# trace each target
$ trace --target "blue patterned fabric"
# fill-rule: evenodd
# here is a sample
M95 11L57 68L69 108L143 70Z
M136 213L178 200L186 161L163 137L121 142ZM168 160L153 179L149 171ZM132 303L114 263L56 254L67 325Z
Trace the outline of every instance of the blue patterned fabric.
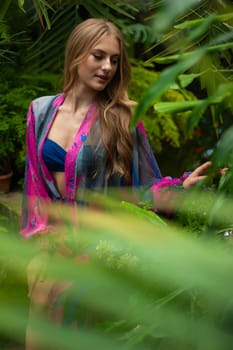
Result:
M50 171L60 172L64 172L65 166L65 161L66 153L67 153L62 147L52 140L48 138L47 138L44 143L42 150L42 157L47 167Z

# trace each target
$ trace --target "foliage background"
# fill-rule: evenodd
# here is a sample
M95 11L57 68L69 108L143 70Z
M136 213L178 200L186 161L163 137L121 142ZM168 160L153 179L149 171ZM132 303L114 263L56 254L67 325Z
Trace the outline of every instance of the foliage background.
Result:
M174 16L163 19L163 11L169 11L169 4L165 1L100 1L96 4L92 1L78 1L70 0L65 2L56 0L46 1L42 0L28 1L9 1L3 0L0 7L0 24L1 36L0 45L1 75L0 112L1 116L0 131L1 140L0 153L2 160L6 153L14 172L14 185L22 183L24 170L25 148L24 138L26 114L29 103L34 97L60 92L62 88L62 74L65 42L72 28L83 19L93 16L107 18L113 21L122 29L127 45L129 54L132 59L133 75L129 91L132 98L140 101L142 95L164 70L170 66L184 52L192 52L197 47L203 46L211 40L215 40L218 34L229 34L231 26L230 1L190 1L184 6L178 5L175 12L175 4L171 5ZM219 103L200 112L198 117L200 128L187 134L186 125L192 108L160 111L154 105L161 101L176 102L202 100L211 95L219 84L230 80L231 74L232 56L231 45L224 49L213 50L189 68L193 75L188 78L171 83L168 90L150 102L150 109L141 113L140 117L146 125L153 150L157 157L162 171L165 175L180 176L183 171L192 169L208 156L222 132L230 124L231 112L226 103L218 109ZM227 42L231 38L225 37L221 42ZM218 19L222 13L230 15ZM205 20L209 24L204 26Z
M232 336L233 307L232 302L232 213L233 165L232 98L232 10L230 1L161 0L157 1L52 1L39 0L14 2L3 0L0 5L0 20L1 38L0 43L1 75L0 114L1 160L7 149L12 166L16 172L15 183L22 178L24 158L24 135L26 109L31 99L39 95L55 93L60 90L64 43L71 28L81 20L90 16L104 16L112 20L122 28L132 60L133 76L130 94L139 100L139 105L135 112L133 123L140 117L145 123L156 154L160 151L159 160L164 159L163 170L172 175L181 170L184 163L186 169L210 154L213 165L207 180L188 194L183 193L174 220L162 219L152 212L128 203L107 202L105 212L84 212L80 219L80 229L78 235L71 228L65 208L63 214L67 223L67 245L73 248L74 255L69 257L49 255L53 261L47 267L47 273L51 278L74 281L65 301L67 316L63 325L59 328L42 315L36 322L41 333L41 342L46 349L52 344L57 348L76 349L78 343L82 349L102 348L181 350L185 349L206 350L231 350L233 341ZM26 281L26 268L29 261L38 251L33 242L23 243L18 236L18 219L1 209L0 224L0 339L2 348L23 346L28 313L28 303ZM86 316L87 304L94 318L92 325L88 330L81 326L78 332L69 327L69 310L75 310L74 317ZM90 254L90 263L85 266L74 265L75 254L84 250ZM227 165L230 170L217 181L215 175L220 168ZM83 286L87 292L82 294Z

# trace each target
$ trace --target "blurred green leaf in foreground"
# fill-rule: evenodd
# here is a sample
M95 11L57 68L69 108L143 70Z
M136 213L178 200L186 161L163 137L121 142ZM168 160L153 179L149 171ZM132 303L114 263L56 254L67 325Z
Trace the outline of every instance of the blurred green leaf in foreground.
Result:
M233 342L233 311L232 294L233 282L232 278L233 260L231 240L215 239L219 236L194 235L186 230L167 223L160 219L151 219L151 211L147 215L145 210L123 203L119 206L115 203L104 212L97 210L87 210L79 211L79 227L76 232L69 223L70 212L65 207L62 213L67 224L67 232L64 236L64 244L70 247L75 254L66 256L54 252L51 238L51 250L41 254L49 277L58 281L73 281L71 285L57 302L65 305L64 320L59 326L42 316L35 321L40 336L39 341L43 349L77 349L166 349L231 350ZM22 241L11 232L7 233L1 232L0 241L1 276L0 315L0 330L4 337L23 343L24 334L27 321L27 288L18 288L26 285L25 272L27 264L38 251L32 240ZM198 203L204 202L208 216L211 212L211 205L217 199L217 193L193 192L184 201L184 209L198 194ZM88 262L84 264L77 262L76 256L84 253L89 256ZM90 316L89 326L82 326L87 312ZM232 212L233 202L228 198L228 213ZM200 215L203 206L196 206L196 215ZM75 320L78 324L77 328L71 327ZM9 275L12 283L5 283ZM65 226L61 231L65 234Z

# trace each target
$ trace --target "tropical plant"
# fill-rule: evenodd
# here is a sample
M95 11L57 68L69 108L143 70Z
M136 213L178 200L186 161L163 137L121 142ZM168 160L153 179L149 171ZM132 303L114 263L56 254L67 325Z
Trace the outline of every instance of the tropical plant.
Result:
M47 275L56 280L71 280L72 285L57 303L65 304L64 321L59 327L42 315L37 319L38 341L45 348L52 346L57 349L77 349L77 345L85 350L95 347L103 349L153 349L168 350L195 349L230 350L232 345L232 316L233 308L231 300L233 256L232 258L231 238L217 240L214 229L208 239L202 239L206 233L205 229L199 237L187 230L176 228L158 218L152 213L128 203L116 204L109 199L106 212L85 210L79 215L80 224L78 233L70 228L69 219L70 211L58 209L67 224L67 235L65 243L73 251L74 255L64 256L54 254L54 240L51 240L51 254L47 260ZM23 347L28 307L26 292L25 268L33 255L38 253L38 249L34 244L20 240L11 232L0 236L1 281L1 303L0 326L3 345L15 345L19 343ZM207 216L212 211L208 203L211 195L215 201L218 197L215 193L207 194L199 191L194 194L206 205ZM76 256L88 251L90 261L86 264L75 263ZM87 329L83 326L87 309L92 321ZM80 324L77 330L72 325L75 319ZM233 202L229 200L228 205L230 214ZM196 215L200 214L201 208L196 207ZM193 194L184 201L192 200Z
M115 21L127 32L128 24L127 19L134 19L134 14L139 11L134 5L123 2L101 1L95 4L91 1L69 1L65 3L55 0L51 1L37 0L30 2L21 1L15 2L6 0L1 2L0 7L0 58L2 63L0 68L1 78L1 94L0 98L1 102L0 113L1 117L0 134L2 141L0 148L1 164L1 172L6 172L6 162L15 172L15 179L22 182L25 156L25 118L29 102L35 97L44 94L52 94L58 92L59 81L63 64L64 47L66 39L72 28L79 22L89 16L105 17Z
M173 109L172 113L151 107L142 117L146 130L149 130L149 137L154 153L159 154L162 150L163 146L169 143L176 148L180 147L188 141L185 137L185 131L190 112L185 111L181 113L179 109L177 114ZM147 91L151 84L158 79L159 73L154 71L152 64L145 64L137 60L131 60L132 72L132 78L129 87L129 94L131 98L137 101L140 100L142 91ZM193 93L184 88L179 88L171 86L159 99L158 101L154 101L156 107L160 103L163 105L167 103L169 107L172 102L179 104L191 104L198 103L198 101Z
M188 0L182 6L179 1L170 2L166 0L160 2L159 9L151 18L156 37L159 37L159 41L149 50L152 52L159 46L160 50L148 60L157 64L165 64L165 68L158 80L145 93L135 115L135 120L146 111L148 107L154 104L154 100L160 96L172 85L177 84L182 87L184 82L188 85L199 79L200 83L200 88L205 88L205 98L189 102L160 103L153 105L157 110L170 113L181 111L192 110L192 114L187 125L187 132L189 135L198 124L201 118L210 106L212 114L215 128L223 118L223 113L228 109L232 110L232 102L230 97L232 92L232 71L231 67L232 47L232 28L233 10L229 1L217 2ZM166 16L167 12L172 13L172 16ZM158 5L156 1L154 6Z
M51 92L57 93L59 76L51 74L34 74L29 75L25 73L15 77L15 72L9 64L3 64L1 68L1 74L2 82L0 82L1 93L0 96L0 117L1 115L0 132L1 141L0 148L0 155L1 159L0 168L0 174L6 174L9 169L13 170L18 179L22 179L24 170L25 158L25 140L26 116L30 101L34 98L41 94L51 94Z
M24 21L33 29L36 41L29 37L27 45L26 59L27 65L30 65L32 69L43 70L57 71L63 66L64 56L64 49L66 40L69 34L76 24L89 17L104 17L116 23L124 32L128 36L133 34L136 40L144 29L143 25L131 28L132 23L135 19L135 14L139 13L139 9L142 5L141 1L135 4L122 1L114 1L102 0L95 4L92 0L82 1L70 0L64 3L58 0L52 0L48 1L42 0L35 0L31 4L23 1L18 2L20 8L24 13ZM7 5L4 9L2 18L7 18L7 9L16 8L11 1L7 1Z
M116 203L110 199L107 203L105 212L84 210L79 215L79 231L71 230L70 211L59 207L59 212L67 224L67 236L64 243L73 249L73 255L65 256L54 254L54 249L59 242L51 240L47 273L52 279L72 281L72 286L58 303L63 302L65 306L65 320L59 327L42 316L36 320L41 344L45 348L53 346L57 349L91 349L95 348L108 349L139 349L180 350L184 349L213 350L231 350L233 341L232 322L233 309L232 300L232 272L233 264L232 247L233 173L232 166L233 156L232 127L224 132L213 152L211 172L206 180L189 193L181 193L178 203L177 214L180 219L174 226L174 221L162 220L152 212L127 203ZM14 233L3 230L0 236L1 283L0 294L0 325L2 345L19 343L23 346L28 307L25 272L27 264L38 250L33 241L27 242L20 240ZM213 18L207 16L190 31L182 31L182 39L186 46L179 46L179 55L166 62L166 68L144 94L134 116L134 123L173 85L181 86L183 80L194 81L199 77L186 74L209 54L231 49L231 32L215 37L216 42L201 42L197 48L193 49L193 39L203 37ZM226 91L232 91L228 75L219 88L199 102L188 101L190 107L193 111L187 129L192 130L200 120L200 115L196 112L203 113L210 105L216 105L221 112L232 106ZM163 32L168 27L191 6L194 10L200 1L188 0L184 2L175 1L154 2L154 5L163 4L166 11L159 12L155 26L155 37L161 37ZM89 254L89 263L85 265L76 263L75 256L84 252ZM88 330L81 325L88 308L93 318ZM219 168L228 166L228 171L216 182L215 176ZM158 105L161 111L171 112L171 107L167 105ZM186 110L183 102L175 106L175 111ZM71 324L74 319L80 323L78 329L72 329ZM215 23L222 23L217 14L214 18ZM146 203L148 210L152 206Z

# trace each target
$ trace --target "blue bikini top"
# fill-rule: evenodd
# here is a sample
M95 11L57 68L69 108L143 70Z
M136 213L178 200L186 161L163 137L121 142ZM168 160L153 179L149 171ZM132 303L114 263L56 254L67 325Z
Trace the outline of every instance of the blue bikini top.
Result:
M42 151L42 157L47 167L50 171L64 172L65 166L65 160L66 154L67 152L59 145L55 142L50 139L47 138L44 143Z

